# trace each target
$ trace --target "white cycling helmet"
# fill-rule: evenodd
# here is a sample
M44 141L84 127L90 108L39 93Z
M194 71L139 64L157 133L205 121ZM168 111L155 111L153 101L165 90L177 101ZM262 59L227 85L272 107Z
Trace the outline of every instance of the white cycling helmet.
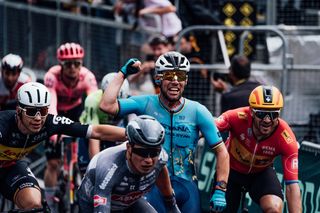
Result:
M50 93L46 86L40 83L36 82L30 82L21 86L18 91L17 96L18 101L19 105L23 106L40 107L49 106L50 104L50 100L51 98Z
M170 51L160 56L157 60L155 65L155 69L156 75L160 74L165 71L185 71L187 74L190 70L190 63L188 59L185 56L178 52L174 51Z
M21 71L23 66L23 62L22 58L18 55L12 54L11 53L3 57L2 62L1 60L1 65L2 71L5 70L14 72L17 71Z
M120 89L118 96L118 98L127 98L129 95L129 83L127 79L125 79ZM109 73L104 76L101 82L101 87L104 91L106 89L109 83L113 80L117 73L113 72L111 73Z

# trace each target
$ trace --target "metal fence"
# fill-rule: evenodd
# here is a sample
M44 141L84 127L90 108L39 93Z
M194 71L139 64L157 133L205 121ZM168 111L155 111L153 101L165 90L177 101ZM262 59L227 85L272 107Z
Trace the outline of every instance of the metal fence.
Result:
M79 42L86 50L85 65L94 72L99 81L104 74L117 70L121 64L131 57L136 57L144 60L144 55L140 50L142 45L146 43L149 36L158 32L154 30L146 30L139 28L133 31L131 25L120 23L116 21L62 11L58 11L30 5L0 0L0 55L2 56L10 52L21 55L25 62L26 66L36 71L40 80L48 68L57 63L55 55L56 49L61 43L70 41ZM320 134L316 127L318 110L320 103L320 74L318 66L310 66L310 64L296 64L294 58L290 44L288 40L288 35L305 35L307 31L309 35L317 35L320 30L320 27L306 28L288 28L272 26L238 27L229 28L222 26L197 26L186 29L179 34L180 38L189 31L199 30L206 36L212 36L219 41L218 31L233 30L243 32L251 31L257 35L261 34L261 38L279 37L282 42L280 56L281 62L276 65L262 59L267 55L258 50L253 60L253 77L264 83L277 85L281 88L285 96L285 108L282 115L294 128L298 138L310 137L314 142L320 141ZM197 100L206 105L215 116L219 114L220 94L215 92L208 79L200 80L193 80L188 81L189 92L186 97ZM224 60L216 62L213 50L219 49L214 40L207 49L210 61L203 65L192 65L193 71L198 72L202 69L207 69L210 75L219 72L226 73L228 63ZM240 41L239 52L243 48Z
M56 50L59 45L65 42L79 42L84 48L86 53L84 61L86 67L90 68L95 74L97 79L101 79L105 73L116 71L119 67L127 58L134 57L142 57L140 50L141 45L146 42L146 38L151 34L156 33L155 31L148 31L141 29L135 31L131 30L132 26L130 25L100 18L74 14L69 12L59 11L44 8L20 3L14 3L7 1L0 1L0 11L1 29L0 42L1 46L0 51L0 55L4 55L10 52L21 55L27 66L38 71L40 78L49 67L57 63L56 57Z

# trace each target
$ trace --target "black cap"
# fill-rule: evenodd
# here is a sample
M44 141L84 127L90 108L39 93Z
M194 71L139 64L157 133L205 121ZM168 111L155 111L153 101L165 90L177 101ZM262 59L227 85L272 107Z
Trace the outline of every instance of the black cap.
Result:
M164 44L165 45L169 44L169 42L167 38L165 36L161 35L157 35L153 36L149 39L148 44L151 46L155 46L160 44Z

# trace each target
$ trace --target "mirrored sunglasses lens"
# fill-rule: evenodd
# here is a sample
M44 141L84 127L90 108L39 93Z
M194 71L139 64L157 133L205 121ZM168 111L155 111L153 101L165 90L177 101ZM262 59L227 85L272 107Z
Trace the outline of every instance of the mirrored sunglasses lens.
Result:
M44 108L40 108L39 111L41 115L42 116L46 116L48 113L48 108L46 107Z
M48 113L48 108L46 107L42 107L44 108L28 108L24 109L26 110L26 115L31 116L31 117L36 116L37 113L39 112L41 116L46 116Z
M80 61L67 61L63 63L64 66L70 68L71 68L73 64L75 67L79 67L81 64L81 62Z
M267 115L268 116L272 119L275 119L279 117L280 113L279 112L275 112L259 111L255 111L256 116L260 119L264 119Z
M168 80L171 81L175 80L180 81L185 81L186 79L186 74L185 72L177 71L175 72L165 72L163 75L164 80Z
M278 112L270 112L272 119L275 119L279 117L280 113Z
M35 116L38 111L36 108L26 108L26 112L25 110L26 114L26 115L31 116Z
M133 147L132 152L140 156L141 157L146 158L151 157L151 158L155 157L159 155L161 150L159 149L144 149L134 148Z

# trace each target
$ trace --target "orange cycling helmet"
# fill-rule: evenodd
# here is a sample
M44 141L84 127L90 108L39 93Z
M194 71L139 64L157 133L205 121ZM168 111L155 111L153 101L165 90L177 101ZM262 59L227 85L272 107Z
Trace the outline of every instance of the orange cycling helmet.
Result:
M63 61L63 60L76 59L82 59L84 56L84 50L81 45L80 45L76 43L64 43L66 44L62 44L57 50L57 59Z
M252 108L265 109L279 109L283 108L283 97L279 89L273 86L257 86L251 93L249 97L249 104Z

